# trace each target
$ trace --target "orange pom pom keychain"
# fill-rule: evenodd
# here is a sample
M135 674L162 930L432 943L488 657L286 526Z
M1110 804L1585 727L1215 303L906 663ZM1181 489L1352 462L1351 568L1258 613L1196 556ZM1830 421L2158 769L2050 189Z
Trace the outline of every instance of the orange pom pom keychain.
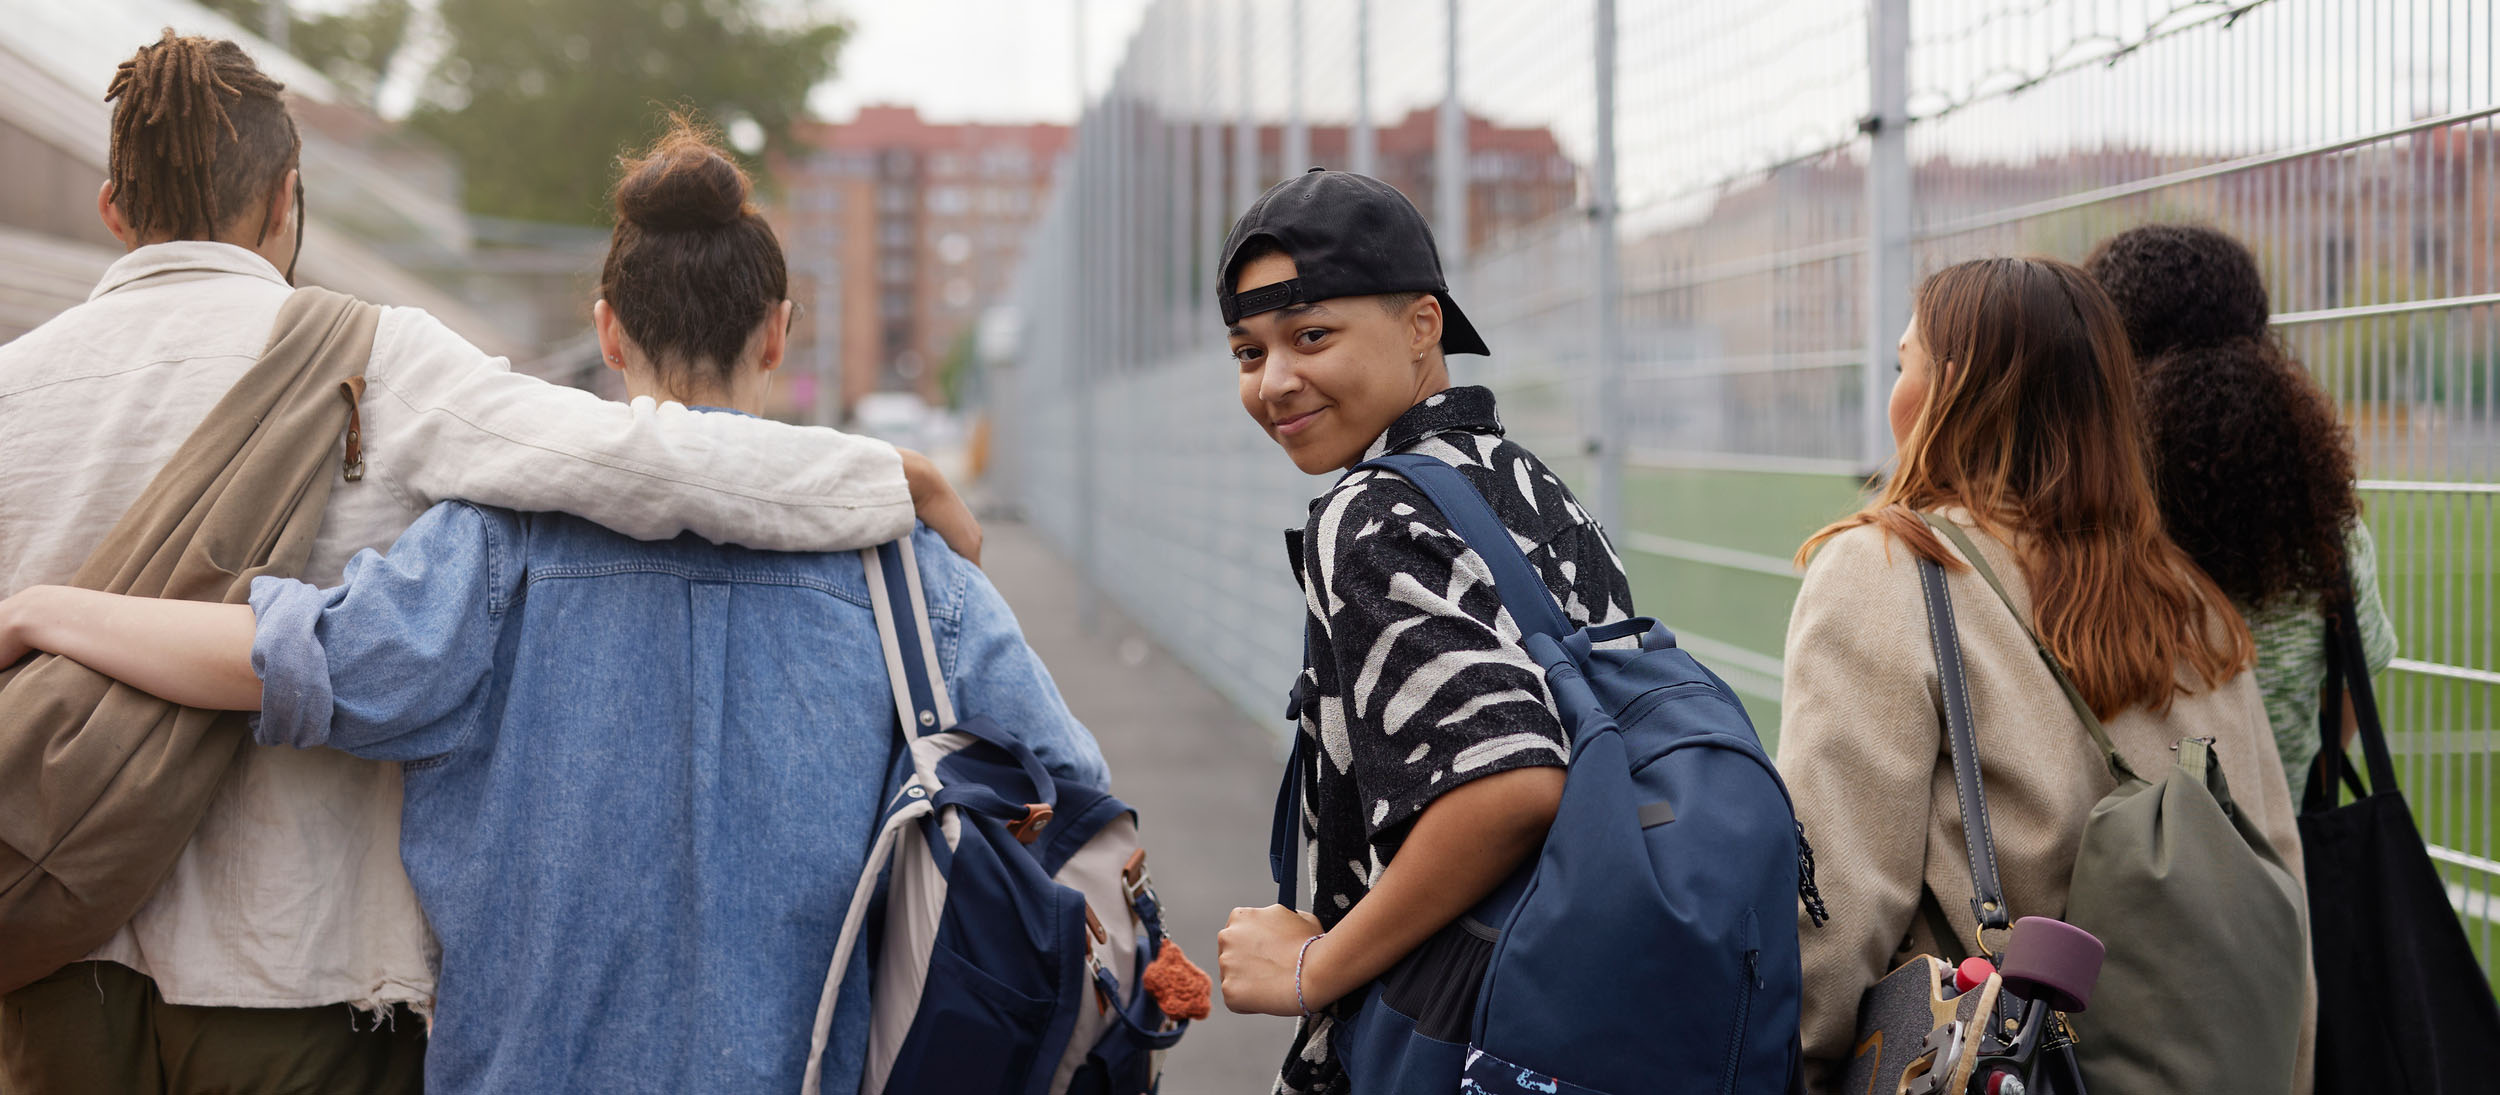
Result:
M1205 971L1190 961L1178 944L1167 939L1142 975L1141 986L1152 995L1161 1011L1172 1019L1203 1020L1211 1014L1212 980Z

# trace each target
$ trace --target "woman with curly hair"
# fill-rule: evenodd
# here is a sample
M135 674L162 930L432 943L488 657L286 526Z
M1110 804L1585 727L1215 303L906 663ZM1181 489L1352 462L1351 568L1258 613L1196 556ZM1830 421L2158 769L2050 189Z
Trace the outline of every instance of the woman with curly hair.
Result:
M2324 613L2349 595L2372 673L2385 669L2395 651L2395 639L2375 582L2374 544L2358 513L2351 439L2333 404L2269 328L2269 299L2254 257L2238 240L2213 228L2148 224L2102 241L2085 265L2118 306L2139 364L2142 402L2162 515L2170 536L2227 594L2249 624L2257 649L2255 672L2295 802L2300 799L2321 744L2318 718L2326 672Z

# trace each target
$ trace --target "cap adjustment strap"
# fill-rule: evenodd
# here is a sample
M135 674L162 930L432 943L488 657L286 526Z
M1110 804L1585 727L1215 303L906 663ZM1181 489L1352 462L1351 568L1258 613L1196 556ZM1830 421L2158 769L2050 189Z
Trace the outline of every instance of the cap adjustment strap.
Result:
M1299 278L1274 283L1236 294L1232 297L1232 311L1236 319L1271 311L1299 302L1301 298L1301 283Z

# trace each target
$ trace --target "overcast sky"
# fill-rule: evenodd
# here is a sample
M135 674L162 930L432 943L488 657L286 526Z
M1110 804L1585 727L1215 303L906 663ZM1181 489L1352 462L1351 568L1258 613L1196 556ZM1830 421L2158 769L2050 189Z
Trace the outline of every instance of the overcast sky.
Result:
M828 120L848 120L863 103L898 103L917 106L926 118L941 121L1074 121L1080 112L1072 45L1079 6L1085 9L1088 87L1098 92L1108 81L1151 0L817 0L818 9L842 14L851 22L855 33L839 54L836 75L810 95L810 107ZM385 114L396 117L412 108L416 81L435 54L420 40L402 59L380 102ZM333 11L356 6L359 0L292 0L298 11ZM435 0L417 0L421 11L430 11Z
M917 106L925 117L945 121L1073 121L1079 113L1072 48L1077 7L1085 11L1089 88L1104 86L1150 0L835 0L856 30L842 51L836 77L811 95L811 105L829 120L847 120L862 103L896 102Z

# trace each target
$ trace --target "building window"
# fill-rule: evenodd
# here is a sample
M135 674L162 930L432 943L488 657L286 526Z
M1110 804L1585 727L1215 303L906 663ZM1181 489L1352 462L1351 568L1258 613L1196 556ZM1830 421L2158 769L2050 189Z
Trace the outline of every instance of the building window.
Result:
M1030 157L1025 148L1010 145L991 148L984 153L983 162L984 174L994 178L1022 178L1030 172Z
M963 186L943 186L930 189L928 196L928 207L931 212L941 215L960 215L968 211L972 205L970 193Z

